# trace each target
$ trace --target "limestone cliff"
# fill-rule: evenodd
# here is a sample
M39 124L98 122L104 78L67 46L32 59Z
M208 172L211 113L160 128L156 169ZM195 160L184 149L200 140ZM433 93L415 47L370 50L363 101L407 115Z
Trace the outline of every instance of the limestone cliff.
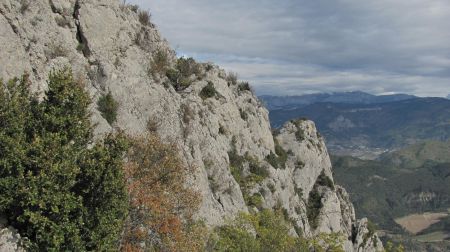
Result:
M226 72L211 64L200 64L198 73L190 77L192 83L187 89L177 90L166 82L168 77L150 74L151 64L157 53L163 51L169 56L169 65L176 61L174 52L151 23L143 23L135 9L113 0L0 0L0 75L4 80L28 72L37 92L45 90L47 75L53 69L70 65L76 77L82 79L94 100L109 91L121 103L117 121L111 127L92 104L92 121L97 124L96 135L111 131L115 127L123 129L130 134L138 134L146 131L149 120L163 139L177 143L185 163L197 169L189 184L201 193L203 200L198 216L211 226L221 225L226 218L249 209L282 207L295 227L293 231L309 237L324 232L341 232L348 238L345 244L346 251L380 251L383 247L377 236L367 231L367 222L355 220L355 212L344 188L334 185L330 160L323 140L317 131L313 122L299 121L287 123L274 137L269 123L267 111L251 91L244 87L226 80ZM262 179L244 189L241 180L237 179L232 167L235 159L239 159L240 176L246 177L254 173L255 167L266 171ZM214 97L203 99L198 93L211 82L217 92ZM311 214L311 193L320 204L316 214ZM251 202L251 197L259 199L257 204Z

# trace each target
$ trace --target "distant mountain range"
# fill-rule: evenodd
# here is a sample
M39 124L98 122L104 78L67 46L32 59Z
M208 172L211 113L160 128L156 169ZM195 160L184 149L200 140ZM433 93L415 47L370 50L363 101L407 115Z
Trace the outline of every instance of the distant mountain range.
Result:
M303 100L302 96L297 97L298 101L286 99L286 103L282 104L281 97L277 98L265 96L261 97L270 109L270 118L272 127L277 128L291 119L305 117L314 121L326 140L327 146L334 155L349 155L366 158L373 158L384 152L410 145L425 140L435 140L444 141L450 138L450 100L443 98L421 98L405 95L375 96L361 92L344 93L309 95ZM327 101L332 99L334 102ZM322 97L322 100L317 97Z
M405 94L385 95L378 96L359 91L354 91L352 92L345 92L325 93L309 94L298 96L276 96L264 95L260 96L269 110L282 109L292 109L306 106L311 104L323 102L338 103L361 104L369 104L382 103L405 100L415 98L417 97L415 96Z

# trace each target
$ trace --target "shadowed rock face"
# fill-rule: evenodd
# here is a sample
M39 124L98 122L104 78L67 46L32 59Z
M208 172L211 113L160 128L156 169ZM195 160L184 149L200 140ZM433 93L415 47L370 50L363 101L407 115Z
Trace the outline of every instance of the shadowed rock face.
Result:
M306 236L311 236L324 232L342 232L348 239L345 245L347 251L356 251L361 244L352 244L352 233L363 231L365 225L356 222L353 208L344 189L334 185L328 152L312 121L299 121L287 123L274 138L272 134L267 111L258 99L252 93L226 81L226 72L211 64L202 64L196 76L191 76L192 84L188 89L178 92L170 85L164 85L168 77L149 74L150 62L157 52L162 51L169 55L168 65L174 65L176 60L174 52L152 24L141 24L137 13L117 1L105 0L50 0L29 1L30 6L25 10L19 1L3 0L0 6L0 72L4 80L28 72L33 83L32 90L45 91L47 74L53 69L70 65L76 77L82 80L95 102L102 95L110 91L120 105L117 121L113 126L124 130L130 134L139 134L145 131L149 121L154 122L158 133L164 140L177 143L185 164L197 168L188 185L196 189L201 193L203 201L197 216L211 226L221 225L226 218L250 209L243 196L258 194L262 197L262 208L283 207L295 226ZM256 165L267 171L263 180L243 192L230 171L230 159L236 156L245 157L242 165L243 175L252 171L251 165ZM316 218L314 228L308 222L307 207L311 190L316 190L322 203ZM96 134L101 135L113 130L92 104L92 121L97 124ZM275 169L266 158L272 153L278 153L281 147L286 153L286 163ZM203 99L198 95L208 82L212 82L217 93L214 97ZM324 185L320 182L325 176L332 184ZM371 243L374 251L383 247L379 241L378 247Z

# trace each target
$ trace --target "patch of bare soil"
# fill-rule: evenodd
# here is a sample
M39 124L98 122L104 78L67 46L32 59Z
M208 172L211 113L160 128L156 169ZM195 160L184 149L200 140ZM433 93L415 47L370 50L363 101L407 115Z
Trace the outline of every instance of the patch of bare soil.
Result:
M430 213L426 212L428 213L418 214L414 214L399 218L395 219L395 222L400 225L409 232L415 235L421 231L426 229L432 225L439 222L441 219L448 216L448 213L444 212L436 213Z

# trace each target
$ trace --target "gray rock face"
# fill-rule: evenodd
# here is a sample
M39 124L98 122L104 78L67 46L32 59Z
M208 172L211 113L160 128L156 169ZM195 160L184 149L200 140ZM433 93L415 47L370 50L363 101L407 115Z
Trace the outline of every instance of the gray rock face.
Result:
M356 223L356 227L357 233L354 245L354 251L361 252L375 252L384 251L382 244L376 233L372 234L368 227L368 221L365 217Z
M10 228L3 228L5 229L0 229L0 251L5 252L20 252L25 251L24 249L20 247L20 236L14 229Z
M28 72L34 84L33 89L41 92L45 90L48 73L53 69L70 65L76 77L84 82L94 101L92 108L92 121L97 124L96 134L101 135L118 127L130 134L140 134L146 130L148 121L155 123L158 133L163 139L176 143L186 165L197 168L188 184L201 193L203 201L197 216L205 220L209 226L221 225L226 218L248 209L244 194L260 194L263 208L283 207L297 229L309 237L322 233L339 232L348 238L345 247L347 251L360 251L361 244L351 244L352 229L363 230L363 225L355 221L354 209L345 190L333 183L331 163L323 140L318 133L313 122L307 121L286 124L274 138L272 134L267 111L251 91L244 90L226 81L224 71L210 64L203 64L197 76L192 76L193 84L185 91L177 91L170 85L164 85L166 77L149 74L150 62L159 50L168 53L171 64L175 62L175 54L153 24L141 24L137 13L127 6L111 0L46 0L26 1L2 0L0 4L0 73L4 80ZM243 192L230 171L230 151L242 157L248 157L269 172L262 182L252 186L248 192ZM117 122L111 126L100 115L95 106L96 98L110 91L120 105ZM322 207L318 216L316 228L312 228L307 217L309 194L314 188L320 192ZM285 167L274 168L266 159L269 154L276 153L274 140L288 153ZM213 98L203 99L198 95L208 82L212 82L218 94ZM316 184L321 174L329 178L334 188ZM362 248L377 248L369 238ZM244 169L248 172L250 162L245 162Z
M22 252L26 251L21 247L21 240L20 236L15 229L14 229L10 227L5 227L6 221L7 220L3 219L0 215L0 251L5 252Z

